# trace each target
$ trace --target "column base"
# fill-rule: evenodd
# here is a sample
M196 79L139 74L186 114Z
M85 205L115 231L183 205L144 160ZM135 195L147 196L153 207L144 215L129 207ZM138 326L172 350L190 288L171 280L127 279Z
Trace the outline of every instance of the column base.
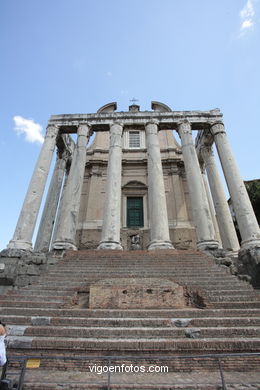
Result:
M7 248L8 249L17 249L29 251L33 251L32 244L31 242L28 242L20 240L11 240L8 245Z
M204 240L206 241L201 241L197 242L197 247L198 249L203 251L206 250L214 250L219 249L220 246L218 241L212 240Z
M74 251L78 250L78 249L74 243L62 241L58 241L54 242L54 243L52 247L52 250L76 250Z
M113 241L103 241L102 243L101 241L97 249L100 250L123 250L123 248L119 242Z
M155 240L151 242L148 247L148 250L165 249L175 249L171 242L169 241Z
M250 240L245 240L241 242L241 246L240 250L246 249L250 249L258 247L260 247L260 240L258 239L248 239Z

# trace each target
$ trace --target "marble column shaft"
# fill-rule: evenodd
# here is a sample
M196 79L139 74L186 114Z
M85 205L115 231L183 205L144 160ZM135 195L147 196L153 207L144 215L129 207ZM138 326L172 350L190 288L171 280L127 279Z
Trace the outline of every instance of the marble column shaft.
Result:
M205 166L207 173L212 196L216 213L216 217L218 222L223 248L230 251L238 251L240 248L237 236L232 218L220 177L215 161L213 151L211 146L201 146L201 153Z
M97 249L110 249L121 250L123 249L120 242L121 212L121 195L122 161L122 138L123 126L121 123L115 122L110 126L110 141L108 165L107 172L106 193L104 203L103 221L101 241Z
M55 249L54 248L54 242L55 242L57 238L57 233L60 225L61 213L63 208L64 210L64 201L67 185L69 173L69 169L65 169L65 175L61 192L57 213L54 227L51 242L51 250Z
M207 249L216 249L219 247L219 243L215 239L215 234L207 199L206 193L195 148L193 141L191 126L189 122L186 120L180 124L178 129L181 140L183 156L191 204L194 225L196 229L197 237L197 247L202 250Z
M232 203L235 213L238 225L242 239L241 248L245 249L257 246L260 246L260 232L257 220L255 216L253 208L243 181L240 175L239 170L232 154L223 123L218 122L211 125L211 132L214 137L215 142L222 167L231 198Z
M86 147L89 135L89 127L86 123L79 126L77 133L77 143L74 150L72 161L66 187L64 194L60 216L60 221L57 230L57 235L53 245L53 249L77 249L76 242L76 233L82 188L85 169L86 161Z
M48 192L45 203L39 227L34 249L36 251L41 251L45 252L49 251L50 243L52 235L57 209L58 204L63 180L64 172L66 164L66 152L60 157L58 153L57 154L56 163L54 169Z
M148 160L148 191L150 230L150 243L148 248L149 250L156 249L168 249L173 248L169 235L169 228L167 210L165 190L159 142L158 135L158 124L153 121L147 123L145 127L146 133L147 150Z
M221 246L222 242L220 235L219 228L216 216L216 212L213 204L211 192L210 192L206 175L205 169L204 165L203 167L201 167L202 176L206 193L209 207L214 228L215 232L215 238L220 244Z
M13 248L27 250L32 250L32 238L43 195L47 179L49 172L58 133L58 127L52 125L47 127L46 133L39 157L36 164L25 198L15 231L13 238L9 243L8 248Z

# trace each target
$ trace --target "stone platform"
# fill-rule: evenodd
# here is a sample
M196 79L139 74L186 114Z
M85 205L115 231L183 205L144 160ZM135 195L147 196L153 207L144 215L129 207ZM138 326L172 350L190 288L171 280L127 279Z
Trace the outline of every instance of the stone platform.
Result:
M13 289L0 297L0 316L2 321L7 323L9 330L7 339L9 356L20 356L39 355L60 358L53 360L42 360L39 371L35 370L34 374L28 373L25 389L58 389L68 372L79 373L76 379L81 382L80 372L85 372L89 380L88 384L61 388L104 388L104 384L94 384L89 373L89 364L99 363L97 356L121 356L124 362L131 362L131 358L143 356L145 365L160 361L160 356L171 357L190 354L202 355L216 353L251 353L260 351L260 293L247 283L230 274L228 267L216 264L213 258L198 251L163 250L158 252L138 251L127 252L117 251L68 251L65 257L36 279L33 284L26 287ZM176 308L90 308L89 294L91 287L105 280L120 279L132 280L141 278L169 280L197 293L188 297L193 305ZM163 377L160 385L144 375L141 383L128 385L126 376L121 384L119 378L112 388L125 389L135 388L142 389L158 388L201 389L217 389L219 384L197 382L189 387L184 374L192 371L201 373L201 380L205 372L213 372L216 368L216 361L209 359L203 360L197 357L188 365L181 359L169 359L168 364L173 377L183 378L182 382L171 385ZM229 386L242 384L234 373L239 371L243 377L243 386L250 383L253 390L260 381L259 357L255 356L225 358L223 363L225 373L230 374ZM50 381L46 384L46 376L51 369L55 374L56 382ZM74 356L80 356L81 360L69 360ZM228 387L240 389L244 387Z

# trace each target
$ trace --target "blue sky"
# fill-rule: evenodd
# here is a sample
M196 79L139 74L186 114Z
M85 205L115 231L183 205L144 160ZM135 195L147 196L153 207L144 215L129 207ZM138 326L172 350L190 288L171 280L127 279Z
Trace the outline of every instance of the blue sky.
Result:
M260 54L259 44L260 2L255 0L102 0L0 0L0 48L1 57L0 88L1 99L0 112L1 149L0 234L0 249L4 248L12 236L27 188L41 145L41 137L51 114L96 112L99 107L111 101L118 101L118 110L128 110L129 100L134 96L138 99L142 110L150 109L150 101L155 100L168 104L173 110L206 110L218 107L223 113L230 142L244 180L259 178L260 156L259 148Z

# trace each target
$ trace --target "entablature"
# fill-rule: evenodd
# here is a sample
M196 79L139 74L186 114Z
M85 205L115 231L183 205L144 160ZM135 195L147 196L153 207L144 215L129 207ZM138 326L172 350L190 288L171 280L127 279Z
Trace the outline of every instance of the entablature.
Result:
M76 114L52 115L48 123L50 125L57 125L60 129L60 133L77 133L77 129L79 125L86 124L90 126L92 131L109 131L111 125L116 121L120 121L125 127L136 127L143 129L148 121L154 120L158 122L158 126L159 130L167 130L165 129L177 130L179 124L185 120L188 120L191 124L192 130L207 130L212 122L222 120L222 114L219 109L209 110L211 111L183 111L161 112L157 111L151 112L152 111L134 112L108 112L89 114Z

